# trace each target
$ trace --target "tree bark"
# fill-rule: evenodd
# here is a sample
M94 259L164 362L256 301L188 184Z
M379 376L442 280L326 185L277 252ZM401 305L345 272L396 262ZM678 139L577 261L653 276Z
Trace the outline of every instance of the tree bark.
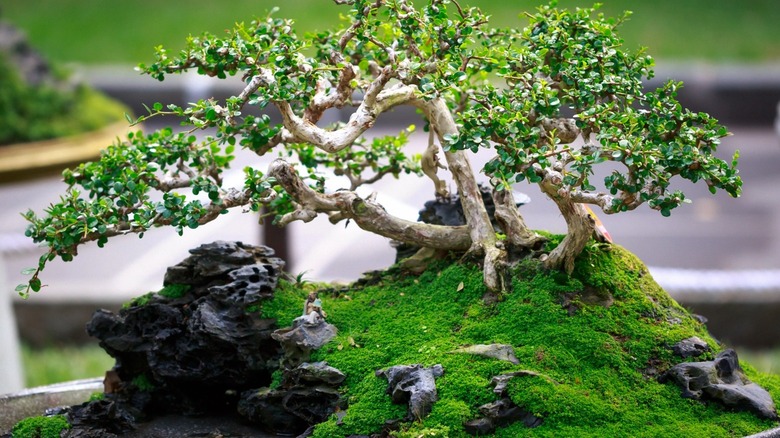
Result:
M547 257L544 261L546 267L553 269L563 268L569 274L573 272L575 259L582 252L594 231L594 220L583 206L573 201L564 193L560 193L558 185L552 182L558 175L548 174L540 184L542 189L557 205L567 224L567 234L561 242Z
M299 209L283 217L281 221L282 225L297 220L311 220L319 213L336 212L340 218L353 220L361 228L379 235L400 241L438 249L460 251L468 250L472 243L467 226L450 226L434 225L403 220L387 213L381 205L369 199L362 199L356 193L348 191L339 191L329 194L321 194L308 187L299 177L292 166L281 159L277 159L269 166L268 175L274 177L283 188L299 205Z
M528 248L535 249L547 240L545 237L539 235L528 228L518 211L516 202L511 191L507 189L500 191L492 190L492 196L495 206L495 217L499 225L506 235L508 243L513 247L518 248Z
M503 284L500 273L501 267L505 262L506 256L505 251L497 247L497 238L485 207L470 163L463 151L450 151L444 153L450 171L457 186L463 210L470 232L472 244L469 252L484 256L483 274L486 286L493 291L503 290ZM458 134L458 128L446 103L440 97L429 100L416 99L412 103L423 111L431 125L431 129L435 129L441 143L446 144L445 136Z

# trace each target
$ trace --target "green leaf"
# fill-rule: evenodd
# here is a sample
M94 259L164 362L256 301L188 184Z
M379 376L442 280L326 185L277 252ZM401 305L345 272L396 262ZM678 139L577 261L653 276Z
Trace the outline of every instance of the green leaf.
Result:
M26 268L21 271L21 274L26 276L29 275L33 275L37 270L37 268L31 267L27 268Z

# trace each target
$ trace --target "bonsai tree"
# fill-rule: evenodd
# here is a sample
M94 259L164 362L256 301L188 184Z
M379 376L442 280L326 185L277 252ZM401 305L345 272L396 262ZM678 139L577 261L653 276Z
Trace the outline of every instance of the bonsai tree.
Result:
M653 59L642 51L626 51L615 30L626 17L609 20L593 9L559 10L552 3L527 16L530 24L523 30L491 28L486 14L452 0L432 0L419 10L406 0L334 0L351 6L350 20L339 29L298 37L291 21L269 15L248 25L240 23L223 39L209 34L188 39L186 48L176 55L157 47L157 62L139 69L157 80L186 71L222 78L240 74L246 87L222 103L209 98L183 107L155 103L137 122L160 116L178 116L186 129L179 133L167 128L147 134L136 132L108 147L100 160L63 172L68 191L40 217L30 210L28 236L49 246L27 285L19 285L21 294L41 289L40 270L53 258L73 259L80 244L95 241L101 248L112 235L143 233L153 227L173 226L178 232L203 225L234 208L258 210L266 206L280 226L326 214L333 223L349 219L363 229L396 240L430 248L465 252L482 260L485 285L491 290L500 290L508 251L538 248L545 239L527 227L513 200L511 185L525 180L536 185L557 204L569 228L565 237L544 259L547 268L569 270L595 231L588 205L609 215L634 209L645 203L665 216L686 200L684 193L671 189L674 177L705 182L713 193L720 188L736 198L742 185L736 169L736 155L730 163L714 156L720 140L729 132L708 114L686 111L675 98L681 84L672 81L652 92L643 92L642 79L652 77ZM450 195L436 172L449 172L462 202L467 226L443 226L405 221L387 212L373 196L360 197L354 190L388 175L411 173L430 176L432 192L442 198ZM368 141L364 136L384 113L403 104L417 108L429 133L429 145L421 157L404 153L409 131ZM220 174L230 165L236 145L263 155L278 151L279 156L266 171L246 167L243 187L225 187ZM506 239L499 239L483 203L468 154L484 148L496 153L481 171L489 178L496 207L495 217ZM350 120L330 126L317 125L327 108L351 108ZM326 188L323 169L348 177L349 187ZM610 162L612 171L601 183L592 179L594 166ZM282 123L274 126L269 116L248 113L253 108L279 111ZM205 128L217 131L214 135L194 135Z

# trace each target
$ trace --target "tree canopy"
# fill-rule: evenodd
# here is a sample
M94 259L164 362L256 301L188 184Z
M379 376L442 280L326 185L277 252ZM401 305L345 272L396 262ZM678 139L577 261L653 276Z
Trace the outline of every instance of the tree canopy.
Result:
M513 199L511 186L524 180L536 185L557 204L568 226L567 236L552 252L542 255L548 268L572 270L574 260L594 233L594 220L585 205L609 214L632 210L645 203L665 216L687 200L682 192L669 187L674 177L706 183L713 193L720 189L738 197L742 184L736 169L736 155L730 163L715 156L720 140L729 132L708 114L685 110L675 98L681 84L673 81L654 91L644 91L641 81L652 76L653 59L643 51L625 51L616 30L625 18L606 18L594 8L562 10L553 3L528 14L529 24L523 29L490 27L489 17L454 0L432 0L419 9L407 0L334 0L350 7L349 20L337 29L299 37L292 21L276 18L276 11L248 24L240 23L223 38L208 34L188 38L186 50L173 54L158 46L156 62L139 68L158 81L186 70L220 78L241 75L246 87L222 102L207 98L184 107L155 103L137 122L161 115L178 115L186 129L180 133L167 128L148 134L137 132L107 148L98 161L63 172L68 192L41 217L29 210L27 235L50 246L20 292L41 289L40 270L57 256L67 261L76 255L78 246L92 240L101 246L113 235L144 232L158 226L172 225L178 232L208 223L232 208L269 209L281 225L326 214L333 223L349 219L367 231L428 248L467 252L483 261L486 287L501 290L509 251L538 249L544 238L526 227ZM362 198L354 190L389 175L408 173L430 176L436 196L450 196L435 174L446 168L455 183L468 225L448 226L410 222L391 215L371 196ZM367 140L364 136L387 110L406 104L419 110L431 139L422 157L404 153L409 133ZM233 158L236 145L263 155L278 151L279 156L266 171L246 167L243 187L225 187L221 175ZM499 240L486 211L467 152L488 149L496 154L482 169L492 186L496 220L506 239ZM352 108L349 120L325 128L317 124L328 108ZM325 191L323 169L348 177L350 186L338 191ZM609 161L614 169L602 182L592 179L594 166ZM268 115L249 115L249 107L277 110L283 123L273 125ZM194 135L207 127L216 131L214 135Z

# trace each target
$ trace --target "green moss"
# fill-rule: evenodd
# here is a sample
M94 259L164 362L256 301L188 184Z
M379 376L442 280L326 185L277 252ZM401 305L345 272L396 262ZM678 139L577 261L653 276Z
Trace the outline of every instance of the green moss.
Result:
M170 299L175 299L180 298L186 294L190 290L191 286L182 284L172 284L164 287L156 292L149 292L143 295L133 298L129 301L123 304L121 308L126 309L132 307L148 305L156 296L159 296Z
M71 427L64 415L56 415L54 416L39 416L26 418L15 425L12 430L12 438L59 438L61 431Z
M316 428L314 437L331 437L380 432L386 421L405 417L407 407L392 404L386 391L388 381L375 375L375 370L401 364L443 365L444 375L436 379L439 398L430 415L421 422L403 425L395 436L466 436L461 424L479 416L478 407L496 399L489 382L494 375L527 369L539 375L512 379L507 391L514 402L545 419L541 426L531 430L518 423L497 431L495 436L507 437L616 436L742 436L770 428L775 425L744 412L734 412L682 398L679 389L671 384L662 384L644 371L651 365L661 372L678 362L669 346L687 337L700 336L716 350L720 348L705 328L656 285L643 263L619 246L589 245L577 262L572 276L546 271L534 260L523 261L514 269L513 290L489 306L482 299L485 292L479 267L441 260L417 278L392 271L379 275L375 284L343 292L323 290L319 293L330 322L340 329L336 339L313 354L312 360L324 360L348 375L342 390L350 405L338 426L334 417ZM309 289L283 282L273 300L263 303L262 316L277 318L281 326L298 316ZM495 343L512 344L519 364L454 352L460 346ZM777 399L780 395L780 378L763 375L745 365L749 377L764 386ZM553 246L560 236L549 236Z
M182 284L171 284L164 287L156 293L159 295L168 298L174 299L179 298L183 296L190 290L191 286Z
M103 400L105 397L105 393L101 392L95 392L91 394L88 400L89 401L96 401Z
M283 376L282 370L278 369L272 373L271 380L271 382L269 386L270 389L276 389L280 387L282 382Z
M155 292L149 292L145 294L134 298L127 302L122 304L122 308L125 309L138 306L143 306L149 303L153 298L155 296Z
M145 374L140 374L132 379L131 383L140 390L146 392L150 392L155 389L155 386Z

